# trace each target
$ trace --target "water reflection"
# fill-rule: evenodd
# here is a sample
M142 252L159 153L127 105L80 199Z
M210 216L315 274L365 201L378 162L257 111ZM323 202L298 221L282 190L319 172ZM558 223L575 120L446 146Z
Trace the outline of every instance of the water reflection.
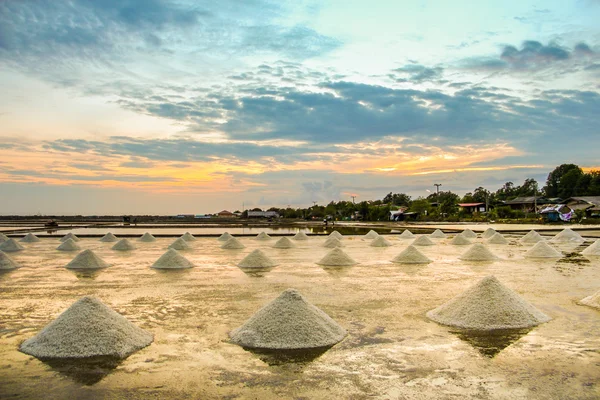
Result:
M75 275L78 279L85 280L94 280L100 273L104 268L100 269L76 269L66 268L70 271L75 274Z
M333 277L342 277L347 276L352 268L352 266L321 266L323 270Z
M481 354L487 357L492 358L507 347L509 346L531 331L531 328L525 329L501 329L489 331L484 331L460 329L453 328L450 332L456 335L461 339L475 347Z
M52 359L41 359L41 361L48 365L54 370L61 374L70 378L76 382L89 386L96 384L115 369L123 360L112 356L96 356L98 357L78 358Z
M244 348L245 350L254 354L262 361L271 366L277 366L289 364L306 364L312 362L323 354L333 346L326 346L328 347L323 347L307 349L264 349Z
M275 267L264 267L258 268L260 267L245 268L239 267L245 274L251 277L263 277Z

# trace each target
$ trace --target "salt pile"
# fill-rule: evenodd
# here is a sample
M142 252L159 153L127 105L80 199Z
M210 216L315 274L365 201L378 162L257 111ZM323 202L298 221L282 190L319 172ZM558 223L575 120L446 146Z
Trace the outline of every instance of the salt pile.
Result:
M179 238L178 238L172 243L167 247L170 248L177 250L187 250L191 248L187 242L183 239L181 237Z
M7 270L14 269L19 267L20 266L7 255L4 252L0 251L0 270Z
M63 242L70 238L77 242L78 241L80 241L80 238L79 238L71 232L70 232L64 236L59 240L62 242Z
M296 240L307 240L310 238L303 232L299 232L293 236L293 239Z
M343 244L338 238L334 237L330 237L324 242L323 246L328 248L343 247Z
M80 250L80 249L79 245L72 239L70 238L60 244L56 249L60 251L73 251Z
M428 246L435 245L435 243L428 238L430 237L425 236L421 236L419 237L413 241L412 245L417 246Z
M411 239L415 238L415 235L407 229L406 228L398 237L398 238L403 239Z
M125 239L122 239L113 246L112 245L112 250L123 251L130 251L135 249L135 247L129 240L124 238Z
M600 309L600 290L593 295L587 297L579 301L580 304L589 306L598 309Z
M362 238L366 239L370 239L370 240L375 238L380 235L376 232L372 230L371 230Z
M339 325L324 312L310 303L297 291L293 289L287 289L277 298L259 310L240 327L232 331L230 335L232 342L247 348L288 350L330 347L341 341L347 334L346 330Z
M455 245L470 245L471 243L471 241L460 234L457 234L450 242L450 244Z
M153 235L147 232L146 231L139 239L140 241L145 242L154 242L156 239Z
M493 261L499 258L491 252L485 245L478 243L472 245L464 254L459 257L459 259L467 261Z
M295 247L295 244L287 237L281 237L273 246L274 248L278 248L283 249L291 248Z
M519 240L523 243L536 243L544 240L542 236L537 232L534 229L529 232Z
M114 242L118 241L118 239L115 235L110 232L106 234L99 240L102 242Z
M589 246L581 252L583 255L590 256L600 256L600 238L593 243L593 244Z
M341 240L343 237L343 235L338 231L334 230L334 232L333 230L329 236L331 237L335 237Z
M387 247L392 246L392 243L391 243L386 239L382 236L378 236L378 237L374 239L370 242L370 246L375 247Z
M187 259L174 249L170 248L151 266L151 268L158 269L180 269L191 268L195 266Z
M508 240L501 234L496 232L497 233L495 233L487 239L487 243L494 244L508 244Z
M542 241L537 243L530 249L524 254L524 257L529 258L561 258L562 254L544 241Z
M357 262L344 252L341 248L338 247L333 249L324 256L321 260L317 262L318 265L329 266L349 266L357 264Z
M262 251L260 249L256 249L245 257L238 265L238 267L243 268L270 268L278 265L271 259Z
M559 233L551 239L551 241L556 242L565 242L580 241L584 241L584 240L580 234L576 232L569 228L565 228Z
M32 233L28 233L25 237L20 240L22 242L28 243L39 242L40 240L37 236Z
M227 232L225 232L220 236L219 236L217 240L225 242L234 237Z
M238 238L232 237L224 243L221 247L223 249L242 249L246 247L237 239Z
M427 264L433 261L419 251L416 247L410 245L391 261L395 263L412 264Z
M85 296L74 303L65 311L33 337L24 341L18 349L22 352L42 359L85 358L103 356L123 358L151 344L153 340L152 334L136 326L120 314L105 305L99 300L93 297Z
M97 269L109 267L109 264L104 261L99 257L91 250L87 249L78 254L75 258L66 265L65 268L70 269Z
M198 240L191 234L192 233L186 232L180 237L187 242L194 241Z
M257 240L268 240L273 239L267 233L263 232L261 232L254 238Z
M488 276L461 294L439 307L428 312L427 317L441 324L467 329L480 330L513 329L521 329L536 326L551 319L513 291L500 283L494 276Z
M0 251L7 252L16 252L24 250L24 247L17 242L14 238L11 238L6 241L1 243L0 244Z
M468 228L464 230L459 234L466 238L470 239L478 237L477 236L477 234L470 229Z
M442 239L446 238L446 234L442 231L440 229L436 229L436 230L428 236L431 238L438 239Z
M490 238L496 234L496 231L492 228L488 228L482 233L481 237L486 239Z
M1 233L0 234L0 243L8 240L8 238L5 234Z

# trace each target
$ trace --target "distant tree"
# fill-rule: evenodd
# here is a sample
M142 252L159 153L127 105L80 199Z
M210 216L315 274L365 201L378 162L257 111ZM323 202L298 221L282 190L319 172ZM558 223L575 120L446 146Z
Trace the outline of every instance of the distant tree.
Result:
M386 204L391 204L397 206L409 206L411 202L411 198L409 195L402 193L394 193L394 194L391 192L383 198L382 202Z
M431 209L431 205L429 199L419 198L414 200L413 200L410 206L410 211L420 213L418 214L425 215L429 213Z
M250 211L264 211L260 208L254 208Z
M548 176L546 183L545 192L548 197L559 197L563 198L572 196L572 194L577 184L577 181L583 173L580 167L574 164L562 164L554 169ZM565 177L570 171L574 171L569 176Z

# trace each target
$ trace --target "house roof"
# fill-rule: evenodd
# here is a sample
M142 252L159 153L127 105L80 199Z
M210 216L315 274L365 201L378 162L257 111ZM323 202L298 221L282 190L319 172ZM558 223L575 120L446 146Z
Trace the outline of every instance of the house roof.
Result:
M567 204L575 202L587 204L587 205L592 206L600 207L600 196L581 196L579 197L571 197L565 200L564 203Z
M477 203L459 203L458 206L463 207L473 207L481 205L485 205L485 203L481 202Z
M514 199L503 202L508 205L513 204L534 204L537 198L537 202L546 201L547 199L541 196L521 196L523 197L518 197Z
M234 213L230 213L232 212L225 210L220 211L218 214L232 214Z

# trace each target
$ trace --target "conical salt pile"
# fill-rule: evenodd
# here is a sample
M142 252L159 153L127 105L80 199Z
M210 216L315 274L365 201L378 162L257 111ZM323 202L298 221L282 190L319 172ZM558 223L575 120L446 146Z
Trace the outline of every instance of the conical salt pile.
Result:
M278 248L283 249L291 248L295 247L295 244L287 237L281 237L273 246L274 248Z
M231 239L233 236L228 233L229 232L225 232L220 236L219 236L217 240L225 242Z
M79 238L74 234L71 232L70 232L64 236L59 240L62 242L63 242L70 238L77 242L78 241L80 241L80 238Z
M293 289L287 289L277 298L259 310L240 327L232 331L230 335L232 342L247 348L288 350L330 347L341 341L348 333L324 312L310 303L297 291Z
M256 249L246 256L238 265L238 267L243 268L270 268L278 265L271 259L262 251L260 249Z
M32 233L29 233L19 241L27 243L39 242L40 240L37 236Z
M0 243L8 240L8 238L5 234L1 233L0 234Z
M439 307L428 312L426 316L440 324L475 330L520 329L536 326L551 319L513 291L500 283L494 276L488 276L461 294Z
M125 239L122 239L113 246L112 245L112 250L123 251L130 251L135 249L135 247L129 240L124 238Z
M530 249L524 254L524 257L529 258L561 258L562 254L544 241L542 241L537 243Z
M11 259L8 255L1 251L0 252L0 270L8 270L18 268L19 266L16 262Z
M335 230L334 231L333 230L329 236L331 237L335 237L339 239L340 241L343 237L343 236L339 231Z
M323 247L332 248L338 247L342 247L344 246L343 244L338 238L334 237L330 237L324 242Z
M16 252L24 250L24 247L17 242L14 238L11 238L6 241L1 243L0 244L0 251L7 252Z
M419 236L418 238L413 241L412 245L417 246L428 246L435 245L435 243L428 238L430 237L424 236Z
M446 238L446 234L442 231L440 229L436 229L436 230L428 236L431 238L438 239L442 239Z
M177 250L187 250L191 248L187 242L183 239L181 237L179 238L178 238L172 243L167 247L170 248Z
M70 269L97 269L109 267L109 264L104 261L99 257L91 250L87 249L78 254L75 258L66 265L65 268Z
M266 233L264 232L260 232L255 238L257 240L269 240L273 238Z
M224 243L221 247L223 249L242 249L246 247L237 239L238 238L232 237Z
M501 234L497 232L488 238L487 243L494 244L508 244L508 240Z
M357 262L344 252L341 248L338 247L333 249L324 256L321 260L317 262L318 265L329 266L349 266L357 264Z
M459 234L461 235L468 239L472 239L477 237L477 234L470 229L468 228L464 230Z
M556 242L565 242L580 241L584 241L584 240L580 234L576 232L569 228L565 228L559 233L551 239L551 241Z
M115 235L110 232L106 234L99 240L102 242L114 242L118 241L118 239Z
M299 232L293 236L293 239L296 240L307 240L310 238L303 232Z
M581 252L583 255L588 256L600 256L600 238L593 243L593 244L589 246Z
M600 309L600 291L598 291L598 292L579 301L579 303L585 305L598 309Z
M192 233L186 232L180 237L187 242L194 241L198 240L191 234Z
M376 232L372 230L370 230L367 234L363 236L364 239L368 239L370 240L375 238L380 235Z
M472 245L464 254L459 257L459 259L467 261L493 261L499 258L491 252L485 245L478 243Z
M146 231L139 239L139 241L144 242L152 242L156 241L156 238L151 234L147 232Z
M539 233L534 230L530 231L519 240L523 243L536 243L544 240L544 239Z
M79 245L72 239L70 238L60 244L56 249L60 251L73 251L80 250L80 249Z
M416 247L410 245L391 261L395 263L412 264L427 264L433 261L419 251Z
M109 308L96 298L85 296L73 304L65 311L33 337L24 341L18 349L22 352L42 359L85 358L103 356L123 358L151 344L153 340L153 335L133 324L120 314Z
M415 237L415 235L407 229L406 228L398 237L398 238L403 239L414 239Z
M159 269L182 269L195 267L190 261L180 254L177 250L170 248L156 261L154 263L150 268Z
M492 228L488 228L482 233L481 237L485 239L491 238L497 232Z
M471 241L460 234L457 234L450 242L450 244L455 245L470 245L471 243Z
M378 236L378 237L374 239L370 242L370 246L375 247L387 247L392 246L392 243L391 243L386 239L382 236Z

